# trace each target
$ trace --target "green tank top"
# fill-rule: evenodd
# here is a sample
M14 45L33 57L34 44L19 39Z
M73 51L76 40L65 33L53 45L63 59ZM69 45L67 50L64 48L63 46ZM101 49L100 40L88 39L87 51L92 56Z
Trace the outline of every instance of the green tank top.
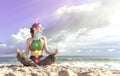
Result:
M37 50L42 51L43 45L41 40L33 40L30 46L31 51L36 51Z

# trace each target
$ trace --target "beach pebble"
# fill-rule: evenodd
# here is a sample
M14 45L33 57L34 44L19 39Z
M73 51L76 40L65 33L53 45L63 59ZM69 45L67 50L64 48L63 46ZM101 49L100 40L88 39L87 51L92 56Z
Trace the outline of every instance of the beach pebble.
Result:
M37 73L31 73L31 76L38 76Z
M59 72L59 76L69 76L68 72L64 70L60 71Z
M59 76L77 76L72 70L68 69L66 70L59 71Z
M6 76L16 76L14 74L10 73L6 74L4 75Z

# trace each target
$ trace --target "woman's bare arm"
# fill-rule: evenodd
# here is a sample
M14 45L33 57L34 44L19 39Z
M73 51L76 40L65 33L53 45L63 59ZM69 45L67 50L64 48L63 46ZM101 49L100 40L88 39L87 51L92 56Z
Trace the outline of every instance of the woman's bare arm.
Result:
M29 53L29 49L30 43L30 39L27 39L26 44L25 52L27 56Z
M54 54L48 50L46 37L43 37L44 42L43 47L43 48L48 55Z

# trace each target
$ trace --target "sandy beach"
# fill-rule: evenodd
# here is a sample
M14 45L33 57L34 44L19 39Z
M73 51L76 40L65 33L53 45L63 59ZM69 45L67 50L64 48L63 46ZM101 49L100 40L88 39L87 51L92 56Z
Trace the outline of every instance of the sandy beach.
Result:
M84 68L72 66L65 66L57 65L53 65L38 67L33 67L29 66L29 67L18 64L17 65L7 64L0 64L0 76L120 76L120 70L110 70L106 69L94 68Z

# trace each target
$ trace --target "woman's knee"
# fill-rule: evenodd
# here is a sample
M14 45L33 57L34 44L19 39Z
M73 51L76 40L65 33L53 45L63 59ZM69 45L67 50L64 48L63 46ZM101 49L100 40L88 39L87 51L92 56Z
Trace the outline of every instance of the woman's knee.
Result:
M52 54L52 55L47 56L44 60L40 62L40 65L46 66L44 65L50 65L55 62L56 58L55 55Z
M49 59L50 58L52 62L55 62L56 58L55 54L51 54L53 55L49 55Z

